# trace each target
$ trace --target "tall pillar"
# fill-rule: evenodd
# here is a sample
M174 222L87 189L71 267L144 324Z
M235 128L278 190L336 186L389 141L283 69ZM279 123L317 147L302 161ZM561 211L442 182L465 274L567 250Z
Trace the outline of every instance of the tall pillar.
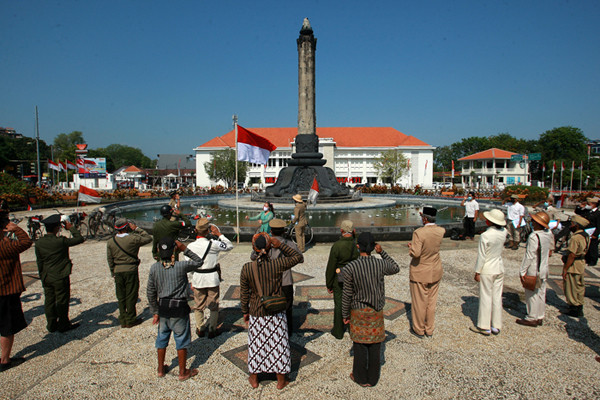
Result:
M316 132L315 85L315 56L317 40L314 36L309 20L305 18L297 40L298 62L298 133L295 139L295 150L288 162L288 166L282 169L275 184L266 188L265 193L266 197L286 197L290 198L297 193L307 194L314 180L316 178L319 186L319 199L333 197L338 198L349 197L349 189L337 182L335 174L331 168L324 167L327 161L319 151L319 139Z

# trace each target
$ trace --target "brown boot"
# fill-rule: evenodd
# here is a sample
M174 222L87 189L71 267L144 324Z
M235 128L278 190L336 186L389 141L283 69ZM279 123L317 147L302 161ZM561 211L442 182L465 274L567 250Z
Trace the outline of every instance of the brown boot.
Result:
M186 369L187 355L187 349L182 349L177 351L178 360L179 368L179 380L182 381L186 380L198 374L198 369Z
M276 374L277 380L277 389L281 390L282 389L289 384L289 379L286 374Z
M258 378L257 374L250 374L249 378L248 378L250 385L251 383L252 388L257 388L259 384L258 383Z

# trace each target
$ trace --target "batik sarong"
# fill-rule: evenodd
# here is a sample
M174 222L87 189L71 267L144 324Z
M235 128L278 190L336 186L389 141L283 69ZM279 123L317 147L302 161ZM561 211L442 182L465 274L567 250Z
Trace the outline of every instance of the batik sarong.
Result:
M350 315L350 337L353 342L367 344L384 342L385 338L385 332L383 311L376 311L370 308L366 308L362 309L352 309Z
M284 312L273 315L261 317L250 316L248 332L248 369L250 374L263 373L269 373L286 374L291 371L291 364L290 347L288 337L288 331L286 314Z

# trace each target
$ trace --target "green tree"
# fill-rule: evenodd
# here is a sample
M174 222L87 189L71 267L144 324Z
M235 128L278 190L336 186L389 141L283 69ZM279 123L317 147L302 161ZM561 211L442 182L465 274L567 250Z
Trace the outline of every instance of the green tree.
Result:
M587 159L587 144L588 140L580 129L570 126L566 126L549 130L540 135L539 144L543 160L554 161L561 161L569 162L574 161L579 165L579 161Z
M83 133L79 131L74 131L68 134L61 133L55 137L53 144L54 150L55 159L65 160L66 159L73 161L76 157L75 152L77 144L82 144L86 143L83 137Z
M223 180L225 181L228 187L235 186L235 165L236 161L235 156L235 151L232 149L218 150L211 154L210 161L204 163L204 168L210 179L214 181ZM248 163L239 161L237 162L238 168L238 182L244 182L246 179Z
M374 167L378 173L379 176L384 179L390 179L392 184L394 184L401 178L403 174L408 168L408 161L401 151L397 150L389 150L381 153L381 155L375 159Z
M112 144L104 148L100 148L92 150L87 154L91 157L105 157L107 161L107 171L113 171L124 166L129 166L133 165L140 168L152 168L156 165L149 157L145 156L140 149L125 145L119 144Z
M33 173L38 173L35 171L30 171L30 163L37 161L37 152L35 139L27 137L17 138L0 137L0 170L5 170L9 172L14 176L20 176L19 165L23 165L24 170L24 174ZM41 171L44 172L46 169L46 160L51 158L50 148L43 140L39 140L39 144Z

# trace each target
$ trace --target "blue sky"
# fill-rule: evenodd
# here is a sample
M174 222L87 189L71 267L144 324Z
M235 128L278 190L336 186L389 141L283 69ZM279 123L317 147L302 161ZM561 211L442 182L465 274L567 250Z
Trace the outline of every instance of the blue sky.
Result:
M244 127L291 127L297 125L297 57L296 40L304 17L308 17L318 40L316 59L317 126L390 126L438 147L472 136L486 136L506 132L521 138L536 139L545 131L565 124L579 127L588 138L600 139L600 1L343 1L170 1L2 1L0 33L0 126L11 127L28 136L34 136L34 106L39 106L41 138L50 143L57 134L80 130L92 148L119 143L141 148L152 159L159 153L192 153L193 148L230 130L234 112Z

